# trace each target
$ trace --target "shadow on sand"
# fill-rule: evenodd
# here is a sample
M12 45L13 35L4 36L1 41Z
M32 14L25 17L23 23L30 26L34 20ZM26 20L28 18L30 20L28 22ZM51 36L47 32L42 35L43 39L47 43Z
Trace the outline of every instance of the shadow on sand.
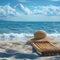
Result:
M30 54L20 53L10 54L4 53L0 53L0 58L6 58L13 57L13 55L16 59L20 59L18 58L23 59L21 58L25 59L23 58L34 59L39 57L39 56L34 54Z
M39 57L39 58L42 57L43 58L44 57L48 57L46 56L42 56L34 54L30 54L20 53L10 54L4 53L0 53L0 58L6 58L13 57L13 55L15 59L26 59L24 58L31 59L35 59ZM59 60L60 58L60 56L57 56L53 57L54 59ZM51 57L51 56L50 55L50 57ZM49 59L50 59L50 58L49 57Z
M6 49L6 52L0 52L0 58L7 58L14 57L16 59L26 59L24 58L30 59L34 59L42 57L43 59L43 57L47 57L48 56L41 55L34 53L30 53L32 54L18 52L12 49ZM54 58L56 59L60 59L60 54L59 56L55 56ZM49 57L52 56L51 54ZM53 54L53 56L54 56L54 55Z

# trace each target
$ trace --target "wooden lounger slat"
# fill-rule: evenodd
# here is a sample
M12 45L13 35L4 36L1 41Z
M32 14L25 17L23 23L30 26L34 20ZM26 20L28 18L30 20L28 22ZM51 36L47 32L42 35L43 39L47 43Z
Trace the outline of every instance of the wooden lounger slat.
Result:
M50 54L60 54L60 49L57 47L53 45L55 44L49 43L51 42L44 40L45 41L40 40L42 41L37 40L35 41L31 41L32 46L35 48L38 53L41 53L45 55Z

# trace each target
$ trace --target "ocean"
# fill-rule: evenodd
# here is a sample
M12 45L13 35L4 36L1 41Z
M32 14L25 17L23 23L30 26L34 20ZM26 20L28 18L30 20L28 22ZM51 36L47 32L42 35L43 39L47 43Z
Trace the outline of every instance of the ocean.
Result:
M31 36L33 36L34 32L38 30L42 30L47 31L45 32L49 35L52 35L58 38L60 37L60 22L21 22L17 21L19 22L15 21L0 21L0 40L25 40Z
M53 37L55 41L56 40L58 42L60 41L60 22L25 22L11 21L0 21L0 60L60 60L60 55L56 55L55 57L55 55L51 56L52 55L48 56L42 56L44 55L41 56L37 54L35 50L31 45L32 44L25 43L28 41L30 40L28 39L34 36L34 32L38 30L42 30L46 31L47 36ZM60 47L60 43L58 43L58 46Z

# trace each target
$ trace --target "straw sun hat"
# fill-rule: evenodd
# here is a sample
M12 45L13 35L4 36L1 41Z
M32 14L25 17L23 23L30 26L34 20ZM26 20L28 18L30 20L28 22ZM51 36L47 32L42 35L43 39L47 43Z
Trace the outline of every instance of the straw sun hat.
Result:
M37 39L42 39L46 37L46 32L42 30L39 30L34 33L34 38Z

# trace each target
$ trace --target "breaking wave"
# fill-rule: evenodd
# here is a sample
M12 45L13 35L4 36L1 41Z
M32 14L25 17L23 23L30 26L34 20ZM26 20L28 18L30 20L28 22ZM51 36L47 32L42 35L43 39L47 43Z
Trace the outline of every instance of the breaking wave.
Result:
M23 33L17 34L19 33L12 33L6 34L8 33L2 33L4 34L0 34L0 40L26 40L31 37L33 36L33 34Z
M16 40L21 41L25 41L34 36L33 35L32 33L19 33L21 34L15 33L2 33L4 34L0 34L0 40ZM47 35L52 37L56 40L60 40L60 34L58 33L54 33L50 34L47 34Z

